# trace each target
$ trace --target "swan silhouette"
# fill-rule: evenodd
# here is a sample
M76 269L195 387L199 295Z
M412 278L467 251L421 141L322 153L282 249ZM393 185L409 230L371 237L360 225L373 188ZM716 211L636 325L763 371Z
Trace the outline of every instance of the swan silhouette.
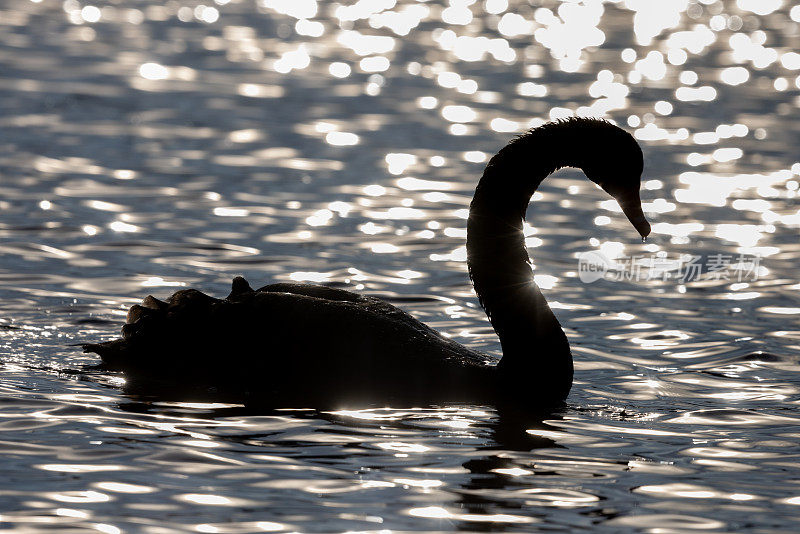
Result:
M120 340L83 345L84 351L100 354L103 369L123 371L131 383L159 382L168 385L202 384L271 402L304 402L322 398L332 403L422 401L484 401L509 400L519 406L539 408L561 404L572 388L573 362L567 338L533 278L522 229L527 204L543 179L561 167L575 167L617 200L626 216L644 238L651 230L643 214L639 194L643 162L641 149L629 133L601 119L577 118L544 124L513 140L489 161L471 202L467 227L467 263L477 296L501 342L503 355L500 361L451 341L400 309L381 300L335 288L303 284L277 283L254 290L242 277L235 277L229 296L219 300L194 289L178 290L165 303L151 296L131 307Z

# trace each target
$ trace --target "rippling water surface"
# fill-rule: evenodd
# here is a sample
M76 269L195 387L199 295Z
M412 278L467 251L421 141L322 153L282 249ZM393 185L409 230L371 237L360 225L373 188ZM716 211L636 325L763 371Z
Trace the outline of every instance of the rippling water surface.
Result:
M800 509L800 372L799 191L800 5L781 0L580 2L481 0L420 1L208 0L135 1L5 0L0 6L0 339L3 378L0 411L0 526L21 531L59 526L118 532L380 531L449 530L647 532L797 532ZM576 358L576 380L566 408L541 419L499 412L491 406L387 407L342 406L336 413L298 408L264 414L233 405L170 402L126 396L120 376L75 373L95 360L69 344L116 337L127 307L148 293L163 297L185 285L224 295L233 276L241 273L257 285L280 280L313 281L383 296L463 343L499 355L499 346L471 291L464 262L465 210L485 161L514 135L548 120L573 115L606 116L636 134L646 154L643 200L655 232L642 244L615 204L576 171L563 171L545 183L528 212L527 240L538 280L566 329ZM601 253L613 267L602 281L581 282L578 254ZM705 267L687 277L681 256Z

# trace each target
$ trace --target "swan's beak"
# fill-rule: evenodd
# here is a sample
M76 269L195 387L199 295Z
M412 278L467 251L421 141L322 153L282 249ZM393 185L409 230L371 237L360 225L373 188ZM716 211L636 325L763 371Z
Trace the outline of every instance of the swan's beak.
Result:
M618 197L617 200L623 212L627 217L631 223L644 239L650 234L651 230L650 224L646 219L641 206L641 202L638 190L630 195L622 196Z

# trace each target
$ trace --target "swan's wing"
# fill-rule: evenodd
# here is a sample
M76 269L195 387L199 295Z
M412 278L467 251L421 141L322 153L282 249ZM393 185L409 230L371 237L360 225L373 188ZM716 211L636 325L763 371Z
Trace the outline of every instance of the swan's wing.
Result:
M342 301L357 302L367 298L361 295L341 289L324 286L294 283L276 283L260 287L256 292L287 293L335 301Z
M441 335L399 308L385 301L367 295L363 295L332 287L307 284L287 283L276 283L259 288L256 292L275 293L288 293L294 295L324 300L332 302L352 303L354 307L344 306L345 317L358 315L358 307L367 314L367 320L374 322L375 318L368 315L383 315L388 320L403 325L412 330L418 330L428 336L432 336L446 340ZM308 307L317 307L320 305L311 301L301 301Z

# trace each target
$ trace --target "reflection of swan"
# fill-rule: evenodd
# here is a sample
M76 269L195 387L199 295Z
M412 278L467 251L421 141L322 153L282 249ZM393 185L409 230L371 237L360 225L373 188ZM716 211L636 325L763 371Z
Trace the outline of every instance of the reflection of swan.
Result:
M363 401L392 402L404 399L437 400L485 400L510 397L515 403L536 407L562 402L571 388L573 364L566 336L533 279L521 227L529 199L544 178L560 167L576 167L615 198L642 237L651 231L640 206L639 186L643 165L641 149L629 134L609 123L594 119L572 119L543 125L512 141L491 159L477 187L471 206L467 228L468 268L478 296L501 342L504 357L495 367L493 359L447 339L399 309L381 300L329 287L281 283L253 290L242 277L235 278L230 296L218 300L193 289L177 291L165 303L150 296L131 308L120 340L84 345L85 351L99 353L106 369L123 371L136 382L160 381L167 384L204 384L265 399L295 399L299 402L322 398L336 402Z

